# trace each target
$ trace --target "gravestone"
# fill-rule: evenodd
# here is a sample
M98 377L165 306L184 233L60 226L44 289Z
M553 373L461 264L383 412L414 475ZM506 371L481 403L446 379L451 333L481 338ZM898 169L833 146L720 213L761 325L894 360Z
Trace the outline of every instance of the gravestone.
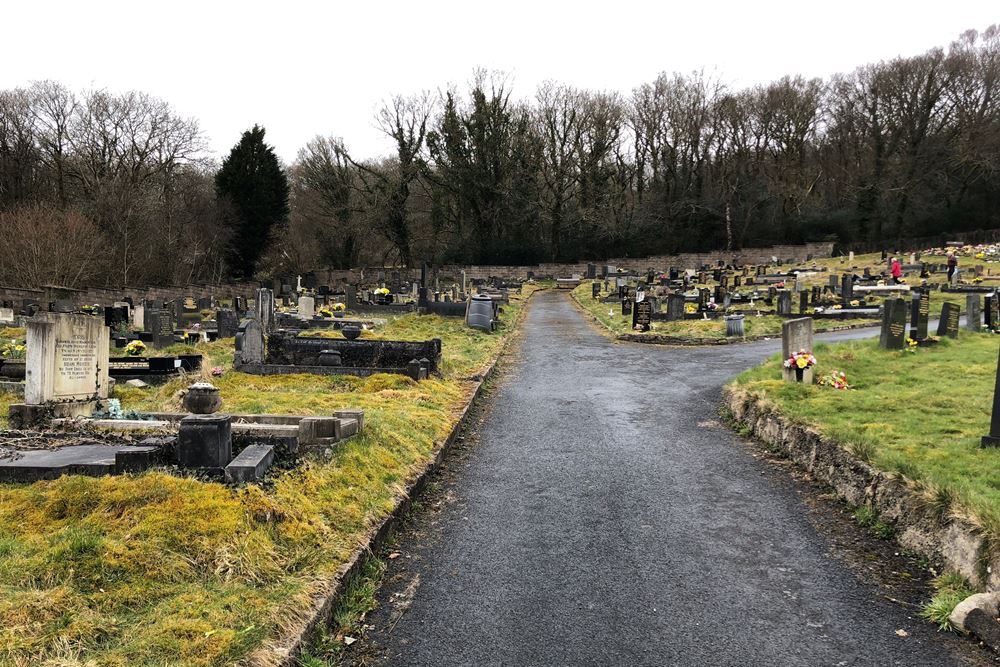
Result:
M177 453L178 463L181 467L200 469L221 469L226 467L232 459L231 432L231 415L216 413L214 414L194 414L183 417L180 422L177 440Z
M930 296L929 291L923 289L915 300L915 317L911 322L912 336L915 340L920 341L925 340L928 336L928 328L930 304Z
M669 321L674 321L683 319L685 310L685 297L681 294L675 294L677 293L668 295L667 300L667 310L666 319Z
M883 313L879 344L884 349L903 349L906 345L906 333L907 307L904 299L894 298L884 300Z
M788 316L792 315L792 310L791 291L783 290L778 293L778 297L777 314L780 316Z
M315 302L313 296L300 296L298 303L298 315L301 319L310 320L315 317Z
M700 288L698 291L698 310L707 310L710 297L710 290L706 288Z
M44 406L58 416L91 415L96 401L108 398L109 388L109 356L110 330L97 318L80 314L38 313L26 324L25 404L11 407L11 416L22 423L36 422L38 406Z
M113 330L119 327L129 325L128 306L122 307L113 306L104 308L104 324Z
M135 330L145 330L145 305L142 303L138 303L132 309L132 325Z
M600 285L598 282L592 283L592 299L598 299L600 295L601 290Z
M632 314L632 329L645 332L649 331L651 327L652 311L652 303L647 299L643 299L636 302Z
M937 336L946 336L952 338L957 338L959 329L960 311L960 306L949 302L942 303L942 309L937 331Z
M219 339L235 337L237 333L239 324L239 317L236 311L229 309L220 309L216 312L217 334Z
M854 299L853 286L853 274L843 274L841 281L841 295L844 305L848 305L850 301Z
M596 267L593 263L588 263L586 269L586 278L592 280L596 278Z
M1000 355L998 355L998 364L994 390L990 432L988 436L981 437L981 447L996 447L1000 446Z
M726 297L727 293L725 286L721 285L717 285L714 289L714 294L713 296L715 303L720 304L724 302Z
M996 293L990 293L984 299L984 309L985 323L989 329L994 330L1000 327L1000 296Z
M175 323L174 322L173 313L169 310L163 310L150 310L145 316L145 325L144 330L151 334L154 347L163 348L175 343L174 334Z
M250 318L242 321L239 326L235 343L237 364L264 364L265 340L263 329L259 322L255 319Z
M787 360L793 353L804 352L812 353L813 343L813 319L808 317L788 320L782 323L782 361ZM788 382L798 382L798 376L795 370L782 366L783 379ZM803 369L802 382L808 384L813 384L813 368Z
M979 294L973 293L967 294L967 304L966 313L967 322L966 326L967 330L974 332L980 332L982 328L982 323L981 300Z
M15 319L14 309L9 307L0 308L0 324L6 324L4 325L12 324Z
M799 315L805 315L808 309L809 293L808 291L799 291Z
M265 332L269 332L273 329L275 322L275 307L274 294L272 290L267 288L261 288L256 291L256 299L255 303L257 319L260 321L262 328Z
M622 299L621 305L622 307L622 316L630 315L632 311L632 303L630 299L626 297L626 298Z
M197 308L199 311L204 310L210 310L213 306L212 299L209 297L202 297L197 299Z

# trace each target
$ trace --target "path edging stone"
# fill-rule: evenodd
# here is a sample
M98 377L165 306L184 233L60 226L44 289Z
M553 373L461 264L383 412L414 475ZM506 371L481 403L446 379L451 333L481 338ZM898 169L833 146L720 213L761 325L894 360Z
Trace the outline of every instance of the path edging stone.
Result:
M532 297L541 290L536 290L525 301L525 305L512 325L512 332L478 381L473 392L448 436L437 449L433 457L409 484L391 512L379 523L372 528L349 559L341 566L312 599L312 607L305 620L287 631L284 636L268 644L251 654L249 664L265 666L296 667L299 663L299 657L319 628L329 620L336 605L345 590L359 573L370 555L377 551L392 533L398 523L410 510L414 498L422 492L431 476L435 472L469 420L471 410L480 397L487 382L495 373L496 367L516 334Z
M811 428L794 422L780 412L774 404L756 394L730 384L723 389L723 404L735 424L786 456L815 479L832 487L841 498L855 506L865 505L895 527L895 539L901 546L944 563L947 568L964 576L978 588L989 592L1000 591L1000 561L977 526L963 518L949 514L942 516L929 493L901 476L877 470L851 453L841 444Z

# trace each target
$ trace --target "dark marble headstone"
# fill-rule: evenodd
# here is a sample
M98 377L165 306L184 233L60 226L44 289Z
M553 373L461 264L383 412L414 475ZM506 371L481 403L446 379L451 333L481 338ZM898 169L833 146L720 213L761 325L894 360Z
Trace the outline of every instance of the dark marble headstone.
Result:
M942 303L942 309L937 331L937 336L946 336L952 338L958 337L960 314L960 306L949 302Z
M646 299L636 302L632 315L632 329L645 332L650 330L651 326L652 312L652 303Z
M225 467L232 459L231 426L231 416L217 413L204 415L189 415L181 419L178 433L177 448L178 464L182 467L220 469Z
M597 266L588 262L586 272L586 278L592 280L596 278L597 270Z
M989 329L994 330L1000 327L1000 296L996 293L992 293L985 296L984 301L984 308L985 324Z
M928 290L922 290L914 301L915 309L915 317L911 322L911 326L913 330L912 337L918 341L922 341L928 337L928 328L930 305L930 295Z
M1000 446L1000 355L998 355L998 364L994 391L990 433L988 436L984 436L981 441L981 446L986 447L995 447Z
M600 283L596 282L592 283L592 299L598 299L600 295L601 289Z
M883 307L883 313L879 344L883 349L904 349L906 343L907 305L903 299L895 298L885 299Z
M622 299L621 303L622 311L623 316L631 314L632 310L632 303L630 299L626 297Z
M199 311L203 310L207 310L211 309L213 305L211 297L202 297L198 298L196 303Z
M174 344L174 330L175 326L173 314L170 310L149 310L144 315L144 329L151 334L154 347L161 348Z
M808 309L809 292L804 290L799 293L799 314L806 314Z
M129 321L128 307L104 307L104 316L105 326L110 327L112 330L123 325L128 325Z

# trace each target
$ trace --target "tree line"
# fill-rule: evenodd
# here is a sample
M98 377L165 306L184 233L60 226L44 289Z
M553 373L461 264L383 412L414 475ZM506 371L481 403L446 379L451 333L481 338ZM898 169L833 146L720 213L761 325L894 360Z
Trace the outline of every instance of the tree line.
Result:
M477 71L467 88L391 98L377 113L376 122L392 143L391 155L363 160L338 136L318 136L301 149L292 165L279 166L259 127L247 132L220 167L207 159L202 136L194 120L177 118L167 104L139 93L116 95L101 91L76 95L51 82L0 92L0 211L7 241L22 220L59 220L55 233L69 252L94 257L85 270L68 261L53 279L137 283L250 277L315 268L429 262L518 264L722 249L826 239L875 247L907 238L1000 227L1000 29L995 25L982 32L968 31L948 47L868 65L822 80L790 75L772 83L735 90L709 72L663 74L628 93L583 90L551 81L541 85L530 99L517 98L504 74ZM1 262L0 281L26 272L6 270ZM32 257L31 248L20 248L18 257Z

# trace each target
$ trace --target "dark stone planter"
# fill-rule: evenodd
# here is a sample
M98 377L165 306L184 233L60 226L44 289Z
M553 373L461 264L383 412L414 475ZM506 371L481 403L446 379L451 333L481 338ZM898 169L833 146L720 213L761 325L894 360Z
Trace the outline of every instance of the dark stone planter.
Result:
M342 358L339 351L331 350L322 350L319 356L318 360L319 366L342 366Z
M211 414L216 412L222 405L222 400L218 389L209 383L199 382L189 386L183 401L183 406L185 410L193 414Z
M360 327L354 326L346 326L341 329L341 331L345 339L350 340L354 340L360 337L361 331Z

